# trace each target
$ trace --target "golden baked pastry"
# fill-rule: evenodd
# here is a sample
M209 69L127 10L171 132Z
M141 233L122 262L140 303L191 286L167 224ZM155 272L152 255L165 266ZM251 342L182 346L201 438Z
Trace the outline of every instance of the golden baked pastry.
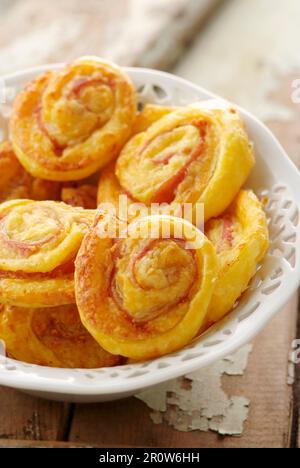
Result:
M162 203L169 204L170 208L190 202L195 208L197 203L205 204L205 220L219 215L229 206L247 178L255 162L253 151L242 121L237 111L229 107L210 109L204 103L199 105L177 110L158 120L144 132L138 134L130 140L122 151L116 163L115 173L122 189L133 201L140 202L148 206L153 203Z
M178 109L174 107L161 106L154 104L145 104L142 110L138 115L133 128L133 134L141 133L147 130L153 124L163 117Z
M41 202L36 202L28 200L17 200L4 203L0 206L0 302L23 307L48 307L74 303L74 261L83 237L93 223L96 211L70 207L63 203L47 201Z
M17 156L22 164L33 176L56 181L70 181L82 179L92 174L115 158L131 134L136 116L136 94L130 79L119 67L96 57L83 57L60 71L45 73L29 84L19 95L15 101L10 126L10 135Z
M216 286L206 319L207 324L210 325L222 319L227 313L231 311L236 302L247 288L251 279L255 275L258 265L264 257L269 246L269 236L266 216L261 203L252 191L241 191L233 203L226 212L220 218L211 220L207 223L205 231L207 236L215 246L217 252L219 265L218 270L218 277Z
M85 184L87 185L83 185L76 187L65 187L62 189L61 196L62 201L67 204L76 207L81 207L87 209L97 209L97 186Z
M126 191L122 189L118 180L115 174L115 163L112 163L101 171L100 179L98 187L97 202L98 205L102 203L112 203L117 208L120 195L129 195ZM133 134L144 132L153 124L159 120L177 109L173 107L169 107L152 104L146 104L138 115L134 125ZM129 204L135 200L129 199Z
M123 190L115 174L115 165L116 164L112 163L102 170L100 176L98 187L97 196L97 202L98 206L105 203L111 203L115 208L118 212L118 207L119 199L120 195L126 195L128 198L128 195L125 190Z
M67 305L62 307L43 309L20 308L8 306L0 306L0 337L5 343L7 355L14 359L33 364L61 368L97 368L113 366L120 364L121 359L104 351L85 329L81 323L76 305Z
M29 174L25 170L21 165L16 157L10 142L6 141L0 144L0 203L9 200L26 198L36 200L56 200L59 198L60 188L60 183L34 178Z
M206 237L191 224L181 219L167 216L158 216L142 218L128 226L128 235L125 239L122 222L118 229L113 228L112 218L100 213L93 229L86 235L78 254L75 267L75 281L76 299L82 322L102 347L113 354L120 355L137 360L143 360L158 357L182 348L195 337L205 318L213 291L216 274L217 261L214 247ZM150 229L154 238L149 238Z

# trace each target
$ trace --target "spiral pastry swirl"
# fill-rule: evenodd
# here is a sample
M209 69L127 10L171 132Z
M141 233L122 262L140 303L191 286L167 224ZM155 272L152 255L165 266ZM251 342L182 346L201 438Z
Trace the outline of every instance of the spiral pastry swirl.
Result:
M215 289L206 320L206 325L208 326L220 320L231 311L236 302L248 287L250 281L255 274L258 266L265 255L269 246L269 236L266 216L261 203L253 192L249 191L241 191L227 211L219 218L210 220L207 224L205 232L207 236L215 246L218 257L218 275Z
M82 240L94 220L95 212L71 207L63 203L53 202L36 202L28 200L15 200L0 205L0 302L23 307L51 307L74 303L74 261Z
M15 102L10 127L11 139L17 156L24 167L34 176L49 180L60 181L80 180L92 174L115 158L131 134L136 116L136 96L132 83L124 72L115 65L95 57L83 57L60 71L47 73L39 77L31 83L20 93Z
M237 111L227 106L210 109L205 103L177 110L166 115L158 120L145 131L138 134L130 140L122 151L117 161L115 169L115 175L120 186L120 193L127 193L130 200L143 203L148 206L154 203L167 204L171 207L189 203L196 207L197 202L205 205L205 219L220 215L231 203L248 176L254 164L254 155L242 121ZM99 189L99 201L103 196L102 183L107 184L107 180L101 177Z
M145 217L130 225L126 239L119 235L114 238L99 235L99 231L104 232L105 216L100 214L94 229L85 237L76 260L75 279L76 299L83 324L103 348L111 353L139 360L154 358L177 350L189 343L197 333L205 318L213 290L216 271L216 255L213 246L203 234L190 224L179 218L164 216ZM159 235L151 239L143 233L155 232ZM169 232L169 237L162 236L162 232Z
M59 200L60 184L55 182L34 178L24 170L16 157L10 142L6 141L0 144L0 203L6 201L15 199L52 200Z
M58 307L43 309L20 308L9 306L0 307L0 339L4 341L7 354L11 358L32 364L62 368L97 368L114 366L121 363L120 358L112 355L103 350L98 344L88 333L81 323L77 308L74 304Z

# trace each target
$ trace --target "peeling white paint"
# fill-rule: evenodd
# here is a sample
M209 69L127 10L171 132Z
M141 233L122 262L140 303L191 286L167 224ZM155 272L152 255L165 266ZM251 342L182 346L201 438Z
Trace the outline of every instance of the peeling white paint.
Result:
M166 423L179 431L186 432L197 430L204 431L210 430L223 435L240 435L243 431L243 426L248 414L250 401L242 396L227 396L222 387L222 376L226 374L230 376L242 376L247 366L249 356L252 350L252 345L247 345L231 356L216 363L209 367L190 374L185 377L168 382L138 395L136 397L146 403L151 410L151 419L156 424Z

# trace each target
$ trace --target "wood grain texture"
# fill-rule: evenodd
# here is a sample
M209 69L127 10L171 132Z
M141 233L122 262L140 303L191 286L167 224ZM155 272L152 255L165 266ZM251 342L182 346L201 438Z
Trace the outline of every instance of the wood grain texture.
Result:
M69 411L69 405L51 402L31 397L11 389L6 389L0 386L0 439L8 440L15 439L39 441L64 439L64 430Z
M47 441L41 441L41 442L26 440L12 440L0 439L0 449L3 448L53 448L58 449L81 448L104 448L111 449L116 448L120 449L124 448L125 449L129 447L127 446L114 445L108 446L106 445L104 446L100 444L95 446L89 444L71 443L67 442ZM139 448L138 446L133 448ZM146 446L142 448L147 448Z
M71 448L91 448L91 446L83 444L74 444L52 441L41 441L41 442L26 440L12 440L0 439L0 449L3 448L48 448L46 449L53 448L58 449Z

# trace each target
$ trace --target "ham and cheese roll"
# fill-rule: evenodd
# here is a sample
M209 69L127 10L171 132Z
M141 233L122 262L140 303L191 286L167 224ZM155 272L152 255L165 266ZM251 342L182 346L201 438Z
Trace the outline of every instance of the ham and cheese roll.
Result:
M203 104L176 110L159 119L144 132L139 133L129 141L121 153L113 170L105 172L100 178L98 202L106 202L105 193L114 193L118 199L119 194L126 193L130 201L142 203L148 206L152 204L167 204L171 214L176 212L177 207L190 202L196 211L197 204L203 204L205 209L205 220L221 214L230 204L246 180L254 164L254 154L242 121L237 111L229 107L211 109ZM112 182L112 189L108 190L110 183L109 178Z
M217 109L208 109L200 106L180 109L167 115L155 123L145 132L139 134L130 141L123 150L116 164L116 174L121 186L133 199L148 205L152 203L203 203L205 207L205 218L208 219L223 212L232 201L248 176L254 162L254 156L243 124L237 112L231 108Z
M252 191L241 191L227 211L219 218L210 220L207 224L205 232L207 236L215 246L218 257L218 276L216 286L210 306L206 321L207 326L219 321L231 310L244 291L248 288L250 281L255 274L259 264L263 259L269 246L269 236L266 216L261 203Z
M32 177L21 165L16 157L10 142L6 141L0 144L0 203L10 200L19 199L48 200L55 200L59 199L60 189L60 184L56 182L48 181Z
M85 329L81 323L76 305L69 305L45 309L20 308L0 305L0 339L4 341L7 354L11 358L28 363L50 367L67 368L97 368L114 366L121 363L121 359L104 351Z
M116 157L126 141L130 137L136 116L136 95L132 83L126 74L117 66L96 57L83 57L60 71L49 72L39 77L31 83L20 93L15 102L10 127L11 139L17 156L24 167L34 176L49 180L60 181L80 180L87 177L103 167Z
M28 200L17 200L4 203L0 206L0 302L23 307L48 307L74 303L74 261L83 238L85 234L93 223L95 212L71 207L62 203L46 201L42 202L36 202Z
M191 341L196 335L204 321L214 288L217 261L214 247L206 237L191 224L179 218L164 216L146 217L130 224L128 228L128 235L124 236L123 227L118 231L110 228L111 224L101 212L94 228L85 237L76 260L75 277L76 299L82 322L102 347L112 354L120 355L137 360L144 360L161 356L179 349Z

